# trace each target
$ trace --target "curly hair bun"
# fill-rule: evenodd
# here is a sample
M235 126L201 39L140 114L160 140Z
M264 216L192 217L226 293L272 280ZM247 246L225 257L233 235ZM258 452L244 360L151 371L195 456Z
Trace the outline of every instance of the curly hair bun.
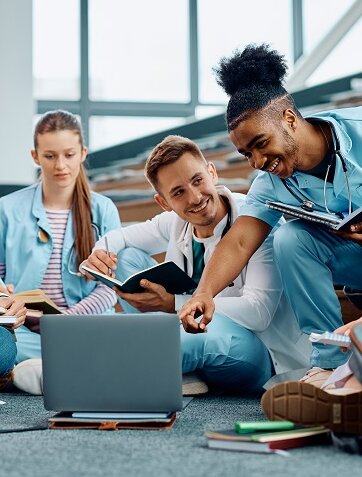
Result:
M218 66L214 70L216 77L217 83L223 88L227 95L231 96L238 91L256 84L260 84L282 86L288 67L283 55L280 54L276 51L271 49L270 45L264 44L258 46L254 44L248 44L243 51L235 50L230 58L222 58Z

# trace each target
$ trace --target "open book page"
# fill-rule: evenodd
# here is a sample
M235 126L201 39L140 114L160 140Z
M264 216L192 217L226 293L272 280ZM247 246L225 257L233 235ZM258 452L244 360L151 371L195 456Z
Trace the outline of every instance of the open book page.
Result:
M29 290L17 293L16 292L13 296L20 299L24 302L26 307L32 309L36 310L41 311L45 314L60 314L61 312L60 308L40 289L33 290Z

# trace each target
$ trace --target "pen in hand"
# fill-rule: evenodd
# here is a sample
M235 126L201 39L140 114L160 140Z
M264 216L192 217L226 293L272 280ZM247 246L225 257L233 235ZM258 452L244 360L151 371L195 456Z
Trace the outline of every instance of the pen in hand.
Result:
M105 244L108 257L110 257L110 253L109 248L107 236L104 237L105 241ZM108 275L111 276L112 276L112 269L110 268L108 268Z

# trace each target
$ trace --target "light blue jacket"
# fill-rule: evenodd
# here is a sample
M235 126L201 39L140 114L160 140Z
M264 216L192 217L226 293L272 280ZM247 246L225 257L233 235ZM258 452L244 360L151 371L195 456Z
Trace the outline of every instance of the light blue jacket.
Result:
M362 206L362 107L356 107L318 113L305 119L317 119L329 122L333 126L340 144L340 149L346 163L348 179L352 197L352 206L354 210ZM246 203L241 214L256 217L266 222L273 227L280 220L281 213L267 208L265 204L266 200L282 202L286 204L300 206L300 202L286 189L280 178L266 172L261 172L254 181L248 193ZM324 180L297 170L287 182L290 188L304 198L313 201L318 210L325 211L323 190ZM342 167L341 160L337 158L333 183L327 182L326 187L326 199L328 208L335 212L348 212L348 195L346 179Z
M38 183L8 195L0 199L0 264L5 264L6 270L5 283L14 283L16 292L39 288L41 284L49 262L53 247L52 233L42 201L42 184ZM74 241L72 214L70 213L65 233L62 254L61 272L65 299L69 307L73 306L92 292L98 283L72 274L68 271L77 272L76 258L73 247ZM120 221L118 211L111 200L99 194L91 192L92 222L96 240L110 230L120 227ZM38 236L39 230L44 230L49 236L48 243L41 242Z

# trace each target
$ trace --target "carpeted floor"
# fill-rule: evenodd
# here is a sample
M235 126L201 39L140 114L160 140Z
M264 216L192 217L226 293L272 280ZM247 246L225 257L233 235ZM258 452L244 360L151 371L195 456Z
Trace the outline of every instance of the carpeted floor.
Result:
M173 429L166 431L140 431L46 430L12 433L0 433L0 443L1 455L0 476L12 477L43 476L63 477L84 476L153 476L157 477L172 476L206 476L257 477L267 475L300 477L309 476L325 477L361 476L362 457L350 455L337 451L331 446L308 447L290 450L288 457L271 454L258 454L211 450L206 447L205 431L230 428L236 420L258 420L263 418L258 399L254 397L218 396L214 395L194 399L178 417ZM20 394L2 394L0 398L7 403L0 406L0 430L26 425L44 424L50 413L44 410L42 398Z

